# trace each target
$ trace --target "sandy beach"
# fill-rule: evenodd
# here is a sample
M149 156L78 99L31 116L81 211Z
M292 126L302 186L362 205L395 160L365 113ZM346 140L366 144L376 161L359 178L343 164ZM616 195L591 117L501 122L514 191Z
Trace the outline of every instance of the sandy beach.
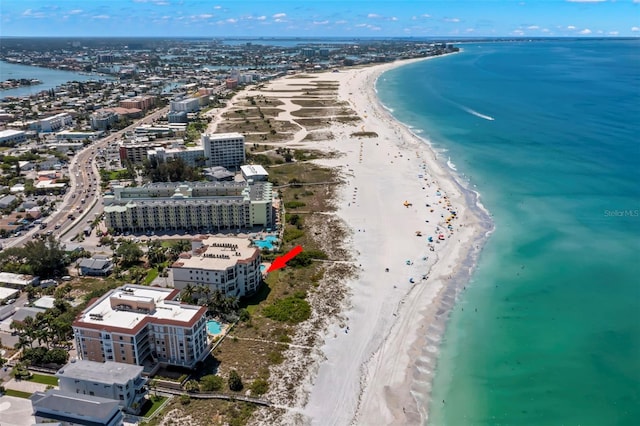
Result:
M344 246L350 250L358 277L342 281L349 294L341 316L323 319L324 329L317 339L320 344L305 363L306 379L297 387L294 401L279 394L283 390L276 385L267 396L283 408L277 419L279 424L311 424L324 425L421 424L428 415L424 405L419 410L414 394L424 401L428 397L437 346L443 331L448 310L452 307L457 293L466 281L488 226L483 222L474 194L460 186L446 163L425 143L392 117L379 103L374 89L376 80L383 72L411 61L405 61L369 67L281 78L267 83L259 90L251 89L240 96L268 96L283 101L277 120L290 120L300 128L279 146L309 148L341 153L337 158L317 160L319 164L337 169L344 182L340 187L336 216L350 228ZM360 118L357 123L330 121L324 131L331 138L309 138L310 131L296 123L295 111L302 107L290 99L304 95L304 85L316 82L339 83L337 101L346 103ZM271 371L274 382L287 375L284 371L302 357L293 348L288 351L286 365ZM265 424L276 420L267 416L257 422ZM309 333L302 325L300 334ZM217 119L209 130L217 128Z

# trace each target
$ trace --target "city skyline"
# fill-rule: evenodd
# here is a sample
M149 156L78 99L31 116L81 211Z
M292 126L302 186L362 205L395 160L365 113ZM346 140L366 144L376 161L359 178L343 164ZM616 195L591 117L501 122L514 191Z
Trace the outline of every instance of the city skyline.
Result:
M408 1L311 1L302 3L292 0L273 2L253 0L240 3L231 1L167 0L99 0L88 2L80 0L48 1L9 1L3 1L0 11L0 36L146 37L208 37L271 37L275 36L294 37L426 37L430 36L455 37L640 37L640 0L482 1L459 0L430 2Z

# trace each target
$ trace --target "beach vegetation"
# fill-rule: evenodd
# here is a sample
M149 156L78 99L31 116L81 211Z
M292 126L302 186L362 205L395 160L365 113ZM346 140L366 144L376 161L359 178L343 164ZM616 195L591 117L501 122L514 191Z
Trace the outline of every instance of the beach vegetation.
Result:
M307 320L310 316L311 312L311 308L308 302L305 300L306 296L306 292L295 292L292 296L286 297L275 302L271 305L264 308L263 312L266 317L282 322L297 323Z
M299 201L294 201L289 201L285 203L285 207L289 209L295 209L300 207L304 207L306 204L306 203Z
M244 386L242 382L241 378L237 371L235 369L230 371L228 379L228 386L231 391L233 391L238 392L242 390Z
M204 391L212 392L213 391L220 391L224 385L224 381L222 377L212 374L203 376L200 380L200 388Z
M299 238L303 236L304 235L304 231L300 229L297 228L287 227L284 232L283 235L283 241L286 242L290 242Z
M254 380L251 384L250 388L252 396L259 396L264 394L268 391L269 387L267 380L266 380L262 378L259 378Z

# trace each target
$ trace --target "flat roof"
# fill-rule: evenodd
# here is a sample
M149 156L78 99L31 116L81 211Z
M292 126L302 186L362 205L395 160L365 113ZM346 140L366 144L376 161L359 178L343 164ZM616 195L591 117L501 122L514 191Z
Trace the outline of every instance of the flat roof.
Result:
M247 176L256 176L254 175L263 176L268 176L268 172L265 170L263 166L259 165L243 165L240 167L244 175Z
M132 330L146 318L188 323L195 318L200 310L200 306L182 305L178 302L165 299L174 292L173 288L148 287L133 285L127 285L108 292L81 313L77 319L78 323L124 328ZM111 304L111 298L121 299L123 303L132 301L142 303L147 303L151 301L155 304L155 308L147 313L143 313L139 311L112 309ZM80 328L83 324L77 324Z
M9 298L19 292L19 290L5 287L0 287L0 300L3 300Z
M222 139L227 139L244 138L244 136L240 133L236 132L232 132L230 133L206 133L203 135L207 137L211 140Z
M125 384L142 373L144 367L130 364L113 362L98 362L86 360L77 360L77 361L69 363L55 373L57 377L65 377L98 383L115 384Z
M200 241L202 245L201 247L186 253L182 253L172 267L209 270L225 270L236 265L240 261L247 261L254 257L260 251L257 247L251 246L251 242L248 238L226 237L201 236L193 240Z
M25 134L27 133L24 131L15 130L9 129L5 129L7 130L1 130L0 133L0 137L6 137Z

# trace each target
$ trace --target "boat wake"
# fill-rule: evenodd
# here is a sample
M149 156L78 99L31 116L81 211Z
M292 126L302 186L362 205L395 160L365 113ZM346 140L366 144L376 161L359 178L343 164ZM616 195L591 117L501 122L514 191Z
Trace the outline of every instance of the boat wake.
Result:
M494 121L495 119L491 116L480 113L470 108L460 105L459 106L459 107L470 114L484 119L490 121Z

